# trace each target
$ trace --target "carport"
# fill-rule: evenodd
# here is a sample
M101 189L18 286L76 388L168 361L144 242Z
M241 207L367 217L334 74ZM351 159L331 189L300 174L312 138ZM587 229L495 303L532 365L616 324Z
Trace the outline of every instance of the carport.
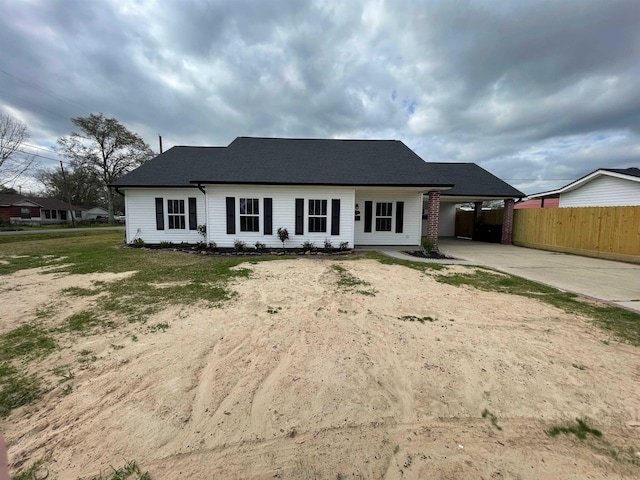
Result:
M515 199L521 198L526 195L476 164L470 163L437 163L432 166L443 169L440 173L444 176L450 176L450 182L454 184L453 188L439 192L431 192L423 198L423 213L422 234L437 243L437 237L455 237L455 223L457 206L463 203L474 203L474 233L478 230L483 203L488 201L497 200L504 201L503 225L500 241L504 244L512 244L513 205Z

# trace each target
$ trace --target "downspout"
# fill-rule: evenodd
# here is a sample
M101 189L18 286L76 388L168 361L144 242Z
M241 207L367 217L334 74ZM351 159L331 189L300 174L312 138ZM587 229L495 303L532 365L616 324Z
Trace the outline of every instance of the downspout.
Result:
M205 242L208 248L210 241L209 221L208 212L208 200L206 192L201 183L197 184L197 188L204 194L205 206L205 215L206 235Z

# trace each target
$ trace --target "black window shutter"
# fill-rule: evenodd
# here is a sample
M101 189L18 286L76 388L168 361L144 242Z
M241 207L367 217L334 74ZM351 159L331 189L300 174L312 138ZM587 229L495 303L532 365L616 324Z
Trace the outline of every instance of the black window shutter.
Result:
M263 203L264 201L264 222L263 235L272 235L272 198L264 198Z
M164 230L164 223L163 202L163 198L155 198L156 221L156 229L159 230Z
M331 208L331 235L340 235L340 199L332 199Z
M235 197L226 197L226 205L227 227L227 234L235 234Z
M364 227L364 232L372 232L373 205L373 201L365 201L365 213L364 217L365 222Z
M295 235L304 235L304 199L297 198L295 201Z
M197 230L197 207L196 198L190 197L188 198L189 218L189 230Z
M395 233L403 233L403 229L404 207L404 202L402 201L398 201L400 202L396 202L396 218Z

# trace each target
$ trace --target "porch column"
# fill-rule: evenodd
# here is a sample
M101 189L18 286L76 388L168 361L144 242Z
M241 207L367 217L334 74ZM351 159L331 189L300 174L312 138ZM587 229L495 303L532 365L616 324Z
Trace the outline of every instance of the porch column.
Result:
M439 212L440 210L440 191L430 191L428 194L428 208L427 231L427 238L433 243L432 251L438 251L438 247L437 243L438 239Z
M481 201L477 201L479 202L474 202L474 212L473 223L472 238L473 240L477 240L476 236L477 228L481 221L482 209L483 202Z
M514 199L507 199L504 201L503 220L501 244L511 245L512 243L513 224L514 206Z

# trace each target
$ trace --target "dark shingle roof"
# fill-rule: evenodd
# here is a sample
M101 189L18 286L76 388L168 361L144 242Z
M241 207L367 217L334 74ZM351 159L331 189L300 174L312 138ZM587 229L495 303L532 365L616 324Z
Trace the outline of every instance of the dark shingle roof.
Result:
M140 167L113 183L114 187L192 186L196 183L242 184L323 185L376 186L454 187L442 194L499 197L524 197L522 193L475 164L433 163L425 162L402 142L393 140L353 140L264 138L238 137L227 147L175 147L147 162Z
M58 210L68 210L69 206L68 203L58 199L47 197L41 197L12 194L2 194L0 197L0 205L6 206L11 205L25 201L25 200L35 204L45 209ZM82 209L82 207L74 206L74 209Z
M426 163L400 141L372 140L323 140L301 139L274 139L239 137L226 148L214 147L173 147L112 184L117 187L134 186L184 186L195 183L285 184L292 185L357 185L450 187L452 183L442 178Z
M448 178L455 185L452 189L443 191L442 196L461 196L523 198L525 194L474 163L433 163L434 168L440 169L440 173Z
M617 168L607 169L601 169L610 172L616 173L623 174L636 177L640 177L640 168L633 167L631 168L621 169Z

